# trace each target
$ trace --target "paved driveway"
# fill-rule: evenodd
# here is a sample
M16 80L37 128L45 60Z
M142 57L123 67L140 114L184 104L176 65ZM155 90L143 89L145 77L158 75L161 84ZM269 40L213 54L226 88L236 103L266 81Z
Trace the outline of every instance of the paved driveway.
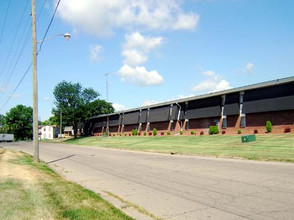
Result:
M149 212L162 219L223 219L227 220L234 219L294 219L294 164L287 163L259 162L243 160L209 158L205 157L182 156L135 152L119 150L41 143L40 148L40 157L67 178L97 192L105 191L110 192L132 203L145 208ZM34 151L31 143L19 142L21 143L3 144L4 148L19 150L30 153Z

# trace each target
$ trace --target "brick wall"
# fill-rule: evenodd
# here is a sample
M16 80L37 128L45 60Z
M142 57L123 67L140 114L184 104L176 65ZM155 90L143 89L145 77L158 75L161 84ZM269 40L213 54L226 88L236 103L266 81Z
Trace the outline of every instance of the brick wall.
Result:
M266 122L267 120L271 121L272 125L272 133L283 133L286 127L287 128L291 128L292 132L293 131L294 127L294 110L289 110L291 111L268 112L264 113L248 114L246 116L246 128L242 129L246 132L252 133L255 129L260 133L265 133L266 131Z
M111 132L115 133L118 133L119 126L113 126L109 128L109 132L113 133Z
M138 124L135 124L131 125L125 125L124 128L124 132L130 132L134 129L138 129Z
M154 130L152 129L155 128L159 131L167 131L169 126L169 121L167 122L162 122L150 123L150 131Z

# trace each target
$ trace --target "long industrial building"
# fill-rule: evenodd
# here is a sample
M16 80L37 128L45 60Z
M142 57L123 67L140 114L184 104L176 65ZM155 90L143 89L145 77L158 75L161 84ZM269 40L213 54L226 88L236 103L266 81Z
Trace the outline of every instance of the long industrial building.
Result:
M151 105L100 116L92 117L85 123L84 132L91 135L100 135L107 131L111 134L130 134L133 129L137 129L141 134L146 134L154 128L161 133L166 135L168 131L173 135L183 131L183 135L191 135L191 131L195 131L196 135L207 134L210 126L218 126L221 134L236 134L241 131L243 134L262 133L266 133L266 121L271 121L272 125L272 133L276 133L293 132L294 128L294 77L285 78L251 85L208 94Z

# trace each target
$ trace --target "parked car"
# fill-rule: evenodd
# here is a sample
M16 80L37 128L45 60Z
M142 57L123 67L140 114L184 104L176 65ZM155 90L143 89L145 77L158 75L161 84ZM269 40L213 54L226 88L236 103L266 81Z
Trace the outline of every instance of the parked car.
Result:
M0 142L13 142L14 140L14 134L0 134Z

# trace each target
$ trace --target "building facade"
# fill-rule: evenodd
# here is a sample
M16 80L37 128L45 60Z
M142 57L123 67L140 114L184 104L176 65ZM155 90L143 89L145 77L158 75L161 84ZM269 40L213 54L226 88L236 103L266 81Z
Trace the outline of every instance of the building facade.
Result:
M48 139L52 139L57 138L58 134L58 130L57 126L53 126L48 125L44 126L40 126L39 129L39 139L43 140Z
M86 135L100 135L107 131L114 134L124 133L129 134L134 128L141 132L148 132L155 128L160 132L176 134L182 130L185 135L190 134L193 130L196 134L208 134L209 126L218 126L221 134L237 134L238 130L241 130L242 134L262 133L266 133L266 121L271 121L272 125L272 133L294 132L294 76L286 78L223 91L157 104L119 112L107 115L103 115L91 118L85 122L83 130Z

